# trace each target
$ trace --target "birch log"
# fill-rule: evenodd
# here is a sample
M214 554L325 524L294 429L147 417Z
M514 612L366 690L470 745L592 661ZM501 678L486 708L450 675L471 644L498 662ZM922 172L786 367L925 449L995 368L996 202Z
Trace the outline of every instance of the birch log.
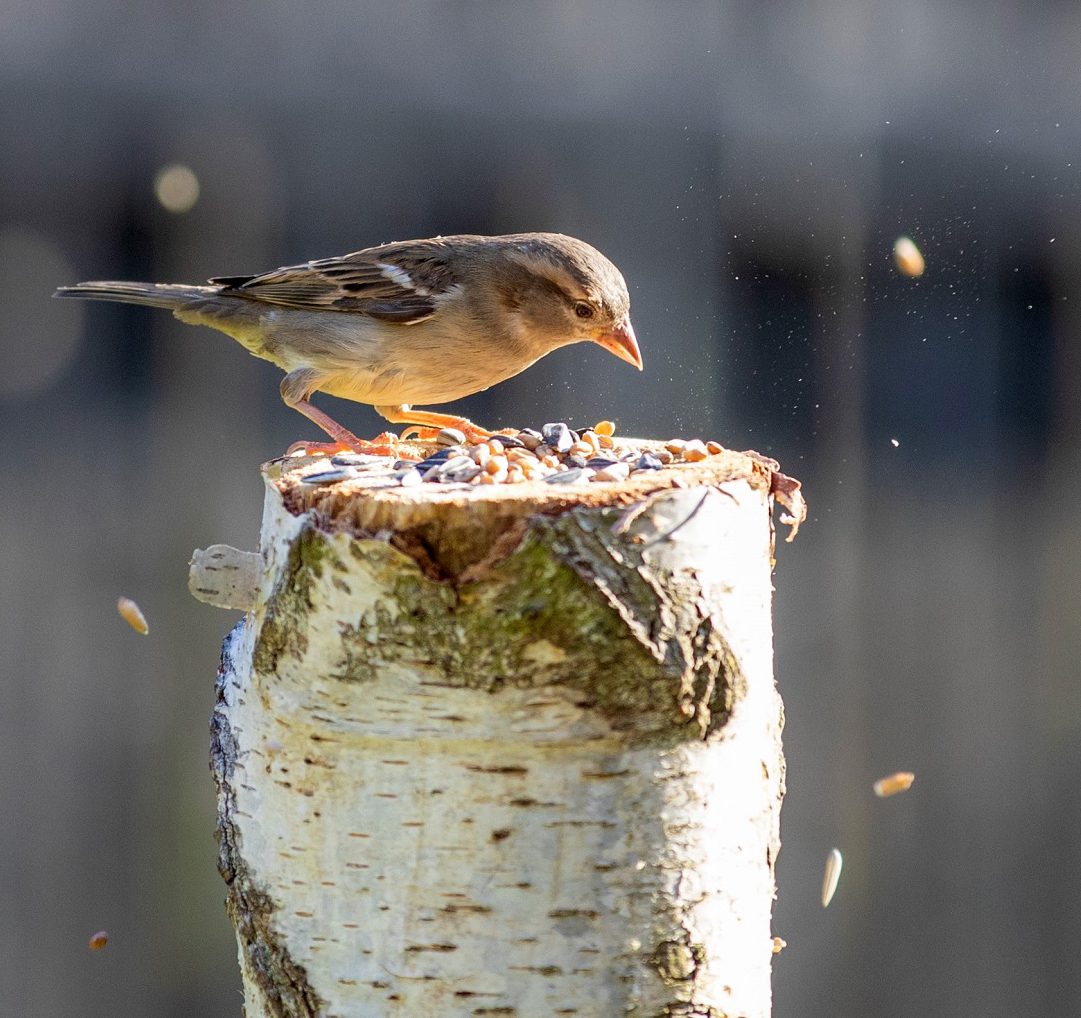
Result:
M784 769L781 747L782 707L772 678L770 468L732 453L684 471L664 470L613 484L491 486L467 490L374 487L363 479L330 486L304 485L299 470L268 469L260 570L218 545L203 564L215 575L259 577L248 592L207 595L251 610L225 641L214 722L212 763L218 787L220 866L237 935L247 1018L314 1016L333 1018L764 1016L770 1014L771 916Z

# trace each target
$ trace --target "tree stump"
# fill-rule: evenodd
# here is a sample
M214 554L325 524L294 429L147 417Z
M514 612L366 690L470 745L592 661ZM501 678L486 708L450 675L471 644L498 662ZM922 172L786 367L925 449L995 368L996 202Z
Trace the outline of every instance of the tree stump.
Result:
M772 676L771 583L775 474L768 461L725 452L695 465L637 474L619 483L398 487L384 474L326 486L303 483L310 460L270 464L259 557L217 546L194 561L191 587L203 599L249 611L224 642L211 762L218 787L220 862L238 940L247 1017L502 1016L762 1016L770 1014L771 916L784 769L781 747L782 707Z

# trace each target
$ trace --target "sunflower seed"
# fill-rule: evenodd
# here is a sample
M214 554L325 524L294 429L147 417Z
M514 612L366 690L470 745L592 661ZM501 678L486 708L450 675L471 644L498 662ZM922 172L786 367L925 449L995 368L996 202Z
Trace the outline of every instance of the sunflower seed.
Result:
M663 468L663 464L657 456L649 453L643 453L634 464L633 470L658 470Z
M478 465L467 454L449 459L425 474L424 480L436 480L441 483L464 482L479 474L482 468Z
M524 429L519 431L517 437L527 449L534 451L542 444L543 440L542 435L538 432L532 429Z
M354 453L341 453L331 457L330 462L333 466L342 467L372 468L385 465L388 457L370 454Z
M470 460L468 465L456 468L452 470L447 470L439 475L438 480L441 484L461 483L463 484L468 482L482 473L482 468L474 463Z
M544 441L555 450L560 453L566 453L576 440L567 425L561 422L545 424L541 430Z
M453 446L460 446L464 445L466 438L465 433L456 428L449 427L440 430L435 440L437 445L446 447Z
M306 475L300 478L302 483L312 485L329 484L344 480L352 479L358 476L359 471L352 467L345 467Z
M630 467L628 463L618 462L597 471L592 478L593 481L598 482L618 481L626 479L629 475L630 471Z
M594 472L588 468L576 468L563 471L550 475L544 479L546 483L553 484L570 484L582 481L587 481L592 477Z

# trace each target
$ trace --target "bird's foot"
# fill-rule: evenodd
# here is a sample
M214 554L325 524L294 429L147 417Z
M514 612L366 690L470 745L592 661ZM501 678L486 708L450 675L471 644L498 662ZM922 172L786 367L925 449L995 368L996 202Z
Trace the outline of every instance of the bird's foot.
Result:
M417 424L406 427L400 436L403 441L408 440L412 437L421 442L436 442L442 433L449 430L458 431L463 437L466 444L475 445L502 435L512 436L517 434L517 429L503 429L496 431L489 430L474 424L466 419L455 419L453 424L437 427L424 426Z
M390 432L383 432L373 440L364 440L351 436L351 442L318 442L298 441L289 446L285 456L332 456L344 453L356 453L395 457L399 456L398 436Z

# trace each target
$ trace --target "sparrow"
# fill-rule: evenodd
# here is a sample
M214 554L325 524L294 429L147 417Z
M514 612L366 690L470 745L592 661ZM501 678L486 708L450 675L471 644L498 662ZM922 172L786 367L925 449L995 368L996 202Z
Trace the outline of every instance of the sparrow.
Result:
M216 328L286 372L280 387L284 402L316 423L337 443L362 452L372 448L310 402L316 391L372 405L388 422L410 424L405 433L456 426L473 442L493 434L458 416L413 409L413 405L442 404L488 388L519 373L555 348L583 341L593 342L641 370L644 365L629 315L629 295L623 276L610 260L586 242L557 233L528 233L500 236L459 235L391 243L259 274L215 277L206 286L108 281L86 282L57 289L54 296L105 300L167 308L182 322Z

